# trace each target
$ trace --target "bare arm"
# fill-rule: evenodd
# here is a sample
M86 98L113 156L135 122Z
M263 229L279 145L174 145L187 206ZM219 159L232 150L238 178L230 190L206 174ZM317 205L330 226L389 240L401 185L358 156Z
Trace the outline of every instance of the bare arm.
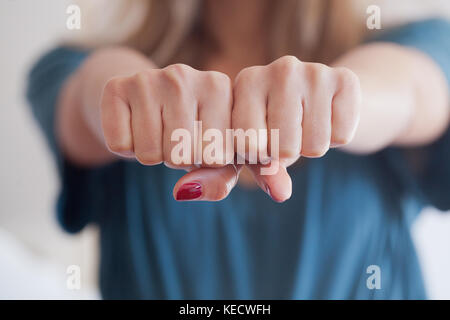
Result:
M360 122L353 141L348 145L343 150L358 153L367 153L374 152L390 145L409 146L428 144L439 137L448 126L450 111L447 82L442 72L429 57L415 50L392 44L380 43L362 46L348 53L338 60L334 65L347 67L357 74L360 80L363 100L362 104Z

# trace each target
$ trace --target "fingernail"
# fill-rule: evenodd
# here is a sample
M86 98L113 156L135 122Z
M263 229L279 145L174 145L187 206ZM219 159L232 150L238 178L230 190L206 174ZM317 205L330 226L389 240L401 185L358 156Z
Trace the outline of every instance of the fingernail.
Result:
M181 186L178 191L176 195L176 200L179 201L193 200L199 198L202 194L202 187L199 183L193 182L191 183L187 183Z

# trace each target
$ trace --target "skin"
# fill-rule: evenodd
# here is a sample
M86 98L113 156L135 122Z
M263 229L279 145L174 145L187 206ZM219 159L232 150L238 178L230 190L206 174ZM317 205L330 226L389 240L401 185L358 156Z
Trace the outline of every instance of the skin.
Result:
M195 200L217 201L225 198L238 180L247 186L256 183L276 201L283 202L291 196L291 180L285 169L301 156L312 158L323 157L330 148L340 147L342 151L363 154L373 153L389 146L416 146L431 143L448 128L450 112L447 83L442 73L430 58L412 49L385 43L362 45L347 53L329 66L303 62L292 56L282 57L273 62L267 61L264 37L264 21L268 12L266 2L253 0L244 1L229 0L225 2L208 0L204 19L217 46L208 52L202 69L216 71L200 71L186 65L179 64L160 69L142 54L123 47L104 48L94 52L65 84L60 96L57 120L57 131L61 147L68 159L78 165L91 167L105 164L123 157L132 158L144 165L165 164L174 169L185 169L190 171L178 181L173 190L174 196L185 183L198 182L202 187L202 195ZM176 143L170 141L172 130L183 127L193 133L193 120L201 120L204 128L216 128L223 132L228 128L280 129L280 157L271 161L280 166L277 174L264 176L259 173L262 164L245 166L215 165L198 168L176 165L171 161L170 152ZM270 138L264 146L246 145L247 151L253 148L270 150Z

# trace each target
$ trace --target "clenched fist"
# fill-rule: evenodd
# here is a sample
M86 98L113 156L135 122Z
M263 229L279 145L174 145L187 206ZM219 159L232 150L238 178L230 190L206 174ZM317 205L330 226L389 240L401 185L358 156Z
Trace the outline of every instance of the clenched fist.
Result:
M220 151L223 158L222 166L211 167L206 165L187 174L175 185L174 194L178 200L220 200L226 197L236 182L241 166L227 164L226 159L234 159L235 150L241 158L247 158L250 153L255 152L259 155L268 155L277 168L272 175L261 175L261 168L269 164L258 164L249 166L258 185L276 201L283 201L289 198L291 193L291 182L285 168L301 157L319 157L324 155L330 147L338 147L350 142L356 130L359 119L361 92L357 76L346 68L333 68L320 64L302 62L293 56L285 56L266 66L256 66L244 69L237 75L233 86L227 74L212 71L202 72L185 65L178 64L161 69L152 69L127 77L112 78L106 85L102 97L102 123L105 140L110 151L128 157L135 157L143 165L154 165L163 162L170 167L192 169L194 151L202 139L191 142L191 162L180 165L172 160L172 151L177 142L172 140L172 133L177 129L185 129L195 138L194 121L201 121L203 130L218 129L228 143L226 129L259 130L267 135L257 141L246 140L245 150L230 149L224 144ZM278 139L274 140L271 134L272 129L278 129ZM193 196L189 197L190 187Z
M258 66L247 68L241 71L236 78L234 86L234 104L232 118L232 127L246 130L250 128L267 129L267 145L249 146L257 149L260 154L270 153L273 148L270 133L272 129L279 129L278 151L281 162L286 165L293 163L301 155L307 157L322 157L330 147L342 146L350 142L355 132L358 122L361 96L360 91L359 80L355 74L346 68L331 68L321 64L313 63L304 63L292 56L285 56L266 66Z
M225 130L231 128L232 91L231 82L228 76L222 73L212 71L202 72L185 65L177 64L161 69L152 69L140 72L132 76L113 78L106 85L103 93L101 105L103 130L106 143L110 151L126 157L134 157L141 163L145 165L155 165L163 162L170 167L184 167L194 164L194 149L199 148L200 139L193 139L199 134L194 132L195 121L201 121L203 130L216 129L226 136ZM172 151L177 143L171 135L179 129L185 129L194 141L190 141L191 150L185 150L190 155L190 159L181 165L172 159ZM221 151L221 159L214 164L225 164L226 152L225 146ZM202 164L206 164L210 162L200 158ZM232 160L234 155L228 155Z

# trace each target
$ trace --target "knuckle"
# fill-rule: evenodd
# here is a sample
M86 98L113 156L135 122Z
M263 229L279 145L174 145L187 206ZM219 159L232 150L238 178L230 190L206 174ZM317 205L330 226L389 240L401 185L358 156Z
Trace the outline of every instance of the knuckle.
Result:
M281 64L289 67L290 66L297 66L300 62L300 60L296 57L292 55L287 55L278 59L277 62L281 63Z
M116 77L111 79L106 82L104 89L104 95L117 96L121 96L123 91L125 80L125 79L120 77Z
M253 67L248 67L240 71L238 75L236 76L235 83L237 85L244 83L252 82L256 79L257 79L259 72L261 71L260 66L251 66Z
M133 86L139 88L147 87L149 84L149 74L146 72L139 72L137 73L131 77L131 81L130 81Z
M340 67L335 70L338 86L338 88L342 89L351 94L352 99L358 104L361 99L360 90L360 81L358 76L354 72L347 68L343 67Z
M314 72L317 74L321 74L328 73L331 69L331 68L324 64L320 63L313 63L309 64L309 66L313 72Z
M224 90L228 90L231 86L231 81L229 77L225 74L220 72L212 71L208 71L204 73L208 85L209 85L214 89Z
M277 74L286 75L291 75L297 73L298 70L302 63L297 57L293 56L284 56L275 61L273 65L274 69L274 70Z
M337 76L339 82L341 82L344 86L355 87L359 86L359 79L355 73L349 69L344 67L339 67L335 69L335 72Z
M150 83L150 76L151 76L148 72L142 71L144 72L139 72L135 74L129 78L126 84L126 89L129 95L143 96L147 96L146 95L149 89Z
M176 75L169 71L163 71L162 76L164 80L165 84L167 84L167 88L171 88L169 89L174 93L180 95L184 91L184 87L182 82L180 80Z
M311 82L312 83L316 86L320 86L329 79L330 73L331 68L323 64L317 63L312 63L308 64L305 72L306 72L307 76Z
M167 84L170 89L175 95L180 96L184 96L186 93L186 88L188 87L189 79L190 75L194 69L186 65L182 64L175 64L167 67L161 70L161 76L165 84Z
M259 79L260 81L262 69L264 67L258 66L252 66L254 67L249 67L242 70L238 74L235 79L234 84L232 91L233 93L234 101L240 101L241 96L245 96L245 93L250 91L257 90L258 84ZM236 108L236 102L234 106ZM241 104L237 104L238 107Z
M195 70L191 67L187 65L178 63L179 64L174 64L170 65L163 69L166 73L179 78L184 79Z

